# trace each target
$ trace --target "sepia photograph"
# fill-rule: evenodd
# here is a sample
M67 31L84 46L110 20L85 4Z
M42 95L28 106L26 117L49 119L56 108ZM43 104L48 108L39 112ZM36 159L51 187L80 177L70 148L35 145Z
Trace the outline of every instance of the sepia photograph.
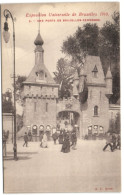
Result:
M1 85L2 89L1 93L2 109L2 146L3 178L3 193L83 193L87 192L92 193L106 193L121 192L121 125L120 120L121 116L120 99L120 6L119 2L68 2L66 3L21 3L1 4Z

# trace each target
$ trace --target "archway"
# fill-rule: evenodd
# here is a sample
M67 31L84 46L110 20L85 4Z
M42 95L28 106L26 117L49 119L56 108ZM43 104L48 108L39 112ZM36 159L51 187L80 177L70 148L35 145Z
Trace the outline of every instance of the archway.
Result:
M57 116L57 128L58 130L62 130L64 129L68 131L72 131L72 130L74 127L77 131L77 136L80 137L80 114L77 112L76 111L64 110L65 111L60 111Z

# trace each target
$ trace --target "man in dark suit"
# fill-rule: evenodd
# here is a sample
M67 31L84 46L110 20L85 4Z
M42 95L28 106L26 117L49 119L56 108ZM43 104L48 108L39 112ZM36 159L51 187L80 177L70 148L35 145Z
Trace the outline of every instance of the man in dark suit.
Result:
M25 133L24 137L24 141L23 148L26 144L26 148L28 145L28 136L26 132Z

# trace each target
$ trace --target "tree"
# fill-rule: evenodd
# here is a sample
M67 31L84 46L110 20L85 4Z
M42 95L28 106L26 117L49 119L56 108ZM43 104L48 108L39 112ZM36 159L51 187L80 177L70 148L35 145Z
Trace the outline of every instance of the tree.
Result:
M113 16L112 14L113 21L112 23L108 21L104 24L100 31L101 35L100 48L100 55L104 70L105 74L106 74L108 67L109 64L111 67L112 74L113 78L113 94L109 101L112 103L116 103L117 101L120 97L120 17L119 12L114 12Z
M12 100L12 91L10 92L9 90L7 91L3 94L2 95L2 108L3 112L9 112L11 113L13 109ZM16 85L15 89L16 93L16 101L19 100L20 100L21 96L22 86L23 88L23 83L26 79L26 76L18 76L18 77L15 84Z
M23 76L19 75L18 76L15 83L15 89L16 97L16 101L21 105L23 105L23 100L22 102L21 94L23 87L23 83L26 79L28 77L21 75ZM14 86L13 83L12 86Z
M12 96L11 92L8 91L3 94L2 95L2 112L5 113L12 113L13 111L12 97Z
M26 76L22 76L20 74L17 78L15 85L16 85L15 89L16 93L16 100L18 100L18 102L21 98L21 94L23 86L23 82L25 81L27 77Z
M66 39L63 43L62 48L62 52L72 58L71 59L70 66L75 67L78 69L84 62L84 57L85 59L86 54L91 55L95 55L93 56L99 55L101 59L103 67L103 68L105 75L107 71L109 66L111 66L111 68L113 79L113 94L110 100L111 103L116 103L120 96L120 65L119 67L120 61L120 19L119 12L114 12L112 16L113 22L107 21L100 29L96 24L92 24L88 23L84 25L83 26L82 28L78 28L76 32L71 36Z
M121 129L120 128L120 113L118 112L115 119L111 119L109 125L109 132L112 133L120 134Z
M12 99L12 92L8 91L3 94L2 95L2 112L5 113L11 113L13 114L14 109ZM17 102L22 104L21 97L21 93L23 85L23 82L26 80L26 76L18 76L18 77L16 81L16 102L19 101ZM18 131L22 128L23 124L23 117L16 113L16 119L17 131Z
M120 134L121 129L120 128L120 113L117 113L117 115L115 121L115 132L118 134Z
M63 58L62 58L58 60L57 65L57 70L58 71L54 72L55 77L54 78L57 83L60 84L59 97L60 98L66 97L64 98L70 97L72 88L71 84L73 72L74 72L74 68L73 68L70 66L68 61Z
M99 29L97 25L98 24L92 24L88 23L84 25L83 28L78 27L78 28L74 35L67 38L67 40L63 42L62 51L63 53L67 54L72 57L72 62L77 62L78 64L82 64L84 58L87 53L90 55L98 55L98 51L99 35Z

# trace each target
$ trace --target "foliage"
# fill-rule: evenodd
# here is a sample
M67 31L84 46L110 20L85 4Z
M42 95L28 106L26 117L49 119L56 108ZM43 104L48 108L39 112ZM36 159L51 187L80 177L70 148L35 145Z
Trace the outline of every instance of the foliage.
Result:
M114 12L113 17L112 15L113 21L113 23L107 21L101 29L100 31L102 39L100 47L100 55L104 70L105 74L108 68L108 65L112 66L111 67L112 74L113 78L113 94L109 101L112 103L116 103L117 101L120 97L120 28L120 16L118 12Z
M12 98L12 94L9 92L4 92L6 93L2 94L2 112L5 113L12 113L13 111ZM8 100L7 98L8 96Z
M120 113L117 113L117 115L115 121L115 131L116 133L120 133L121 130L120 125Z
M63 42L62 48L62 52L70 57L71 57L71 61L67 65L78 69L84 62L84 57L85 59L86 54L95 56L99 55L101 59L103 67L104 73L106 74L108 67L111 66L111 68L113 79L113 94L110 100L111 103L116 103L120 96L120 64L119 66L120 60L120 16L118 12L114 12L112 16L113 22L107 21L106 22L100 29L97 25L98 24L92 24L88 23L82 26L84 27L78 27L77 31Z
M16 85L16 90L15 88L16 92L16 100L20 100L21 98L21 94L23 86L23 82L25 81L27 77L25 76L20 76L20 74L17 78L15 85Z
M18 114L17 113L16 119L17 127L17 131L19 131L23 126L23 116L21 116Z
M116 118L115 119L111 119L109 125L109 132L112 133L120 134L121 129L120 128L120 113L117 113Z
M12 96L12 92L8 91L3 94L2 95L2 112L5 113L12 113L14 108L13 109ZM21 99L21 92L23 85L22 83L26 80L26 76L18 76L17 80L16 81L16 90L15 88L16 94L16 102L17 100L20 101Z
M62 51L63 53L67 54L72 57L72 61L75 61L80 64L83 63L83 59L88 51L89 56L90 55L98 55L98 46L99 34L99 30L97 24L92 24L88 23L84 25L83 28L78 27L77 31L76 32L73 36L68 37L66 41L63 42Z
M71 86L73 71L74 73L74 68L71 67L68 63L68 61L63 58L62 58L58 60L57 65L57 70L58 71L54 72L55 78L54 78L57 83L60 84L59 97L60 98L66 97L64 98L70 97L71 93L72 86Z

